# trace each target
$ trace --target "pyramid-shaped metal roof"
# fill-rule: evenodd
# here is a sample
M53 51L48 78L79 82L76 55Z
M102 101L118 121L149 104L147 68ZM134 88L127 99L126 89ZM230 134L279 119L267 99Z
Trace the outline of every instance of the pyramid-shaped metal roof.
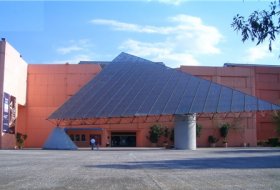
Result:
M152 115L170 115L196 113L215 113L238 112L266 111L267 110L280 110L279 106L257 98L239 91L183 72L178 70L167 67L162 64L154 62L131 55L125 53L121 53L93 79L51 115L48 119L55 119L62 120L103 118L143 116Z

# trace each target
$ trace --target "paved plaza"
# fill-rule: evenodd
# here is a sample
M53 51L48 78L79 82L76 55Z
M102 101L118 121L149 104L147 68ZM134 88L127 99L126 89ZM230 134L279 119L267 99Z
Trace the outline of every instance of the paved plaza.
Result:
M172 189L196 190L209 189L216 190L223 189L270 190L280 190L280 148L205 148L194 151L154 149L138 148L140 149L121 149L105 148L98 151L92 151L89 149L83 149L76 151L27 150L0 150L0 189L6 190L25 189L71 189L75 190L79 189L122 190L143 189L147 190L152 189Z

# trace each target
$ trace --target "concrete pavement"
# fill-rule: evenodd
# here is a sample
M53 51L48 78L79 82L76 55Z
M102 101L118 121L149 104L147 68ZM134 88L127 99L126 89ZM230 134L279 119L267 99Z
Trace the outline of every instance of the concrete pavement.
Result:
M215 190L224 189L250 189L254 190L261 189L265 189L280 190L280 148L207 148L194 151L151 149L142 148L138 149L125 148L121 149L107 148L102 148L98 151L92 151L89 149L82 149L78 151L27 150L0 150L0 189L6 190L23 189L97 189L105 190L121 189L173 189L187 189L194 190L211 189Z

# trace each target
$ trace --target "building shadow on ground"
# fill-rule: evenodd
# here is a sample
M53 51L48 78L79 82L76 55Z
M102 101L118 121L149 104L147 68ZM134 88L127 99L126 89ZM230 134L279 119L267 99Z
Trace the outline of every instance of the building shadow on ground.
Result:
M143 161L127 162L120 164L86 165L83 167L92 168L117 169L157 169L155 170L162 169L220 169L265 169L280 168L280 155L275 156L270 156L248 157L226 157L204 158L193 158L182 160L167 160L147 161Z
M241 154L246 153L244 154L248 153L250 154L253 153L279 153L280 156L280 148L276 148L264 149L260 148L256 149L248 149L244 148L246 149L224 149L221 151L213 151L213 153L223 154L232 153L239 153L237 154L243 153Z

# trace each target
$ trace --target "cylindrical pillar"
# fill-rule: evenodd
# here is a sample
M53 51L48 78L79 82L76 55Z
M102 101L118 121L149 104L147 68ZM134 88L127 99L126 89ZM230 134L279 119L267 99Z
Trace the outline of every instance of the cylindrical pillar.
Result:
M174 145L176 149L189 150L195 150L196 148L196 115L194 114L189 114L187 115L176 115L175 118L174 138Z

